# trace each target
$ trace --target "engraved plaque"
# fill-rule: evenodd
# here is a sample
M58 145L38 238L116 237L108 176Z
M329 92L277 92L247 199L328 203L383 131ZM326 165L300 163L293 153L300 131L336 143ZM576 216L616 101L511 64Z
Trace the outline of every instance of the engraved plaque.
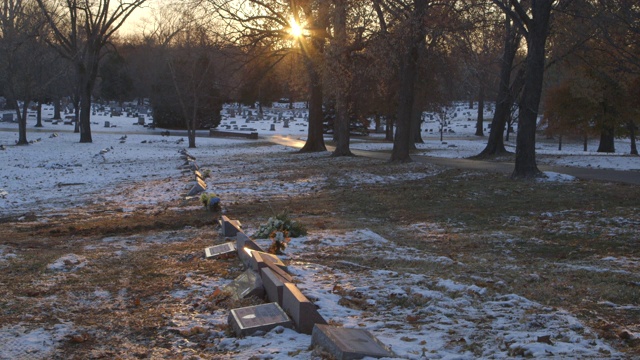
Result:
M229 321L238 336L245 336L250 335L258 331L268 331L278 326L290 328L292 327L291 321L281 307L276 303L269 303L260 305L241 308L231 310L229 317Z
M236 246L235 242L229 242L227 243L218 245L211 247L206 248L205 250L205 254L206 258L216 257L227 254L234 253L236 250Z

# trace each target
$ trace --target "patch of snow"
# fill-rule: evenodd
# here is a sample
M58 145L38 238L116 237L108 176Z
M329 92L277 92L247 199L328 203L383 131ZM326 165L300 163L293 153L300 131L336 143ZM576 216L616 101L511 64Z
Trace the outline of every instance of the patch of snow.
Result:
M577 179L575 177L570 175L553 172L544 172L544 177L535 179L538 182L569 182L574 181Z
M53 271L72 272L84 267L88 264L86 257L74 254L66 254L47 266L47 269Z
M54 357L56 349L65 338L68 335L73 331L73 325L66 323L62 323L47 327L34 327L31 325L19 324L0 327L0 359L49 359Z

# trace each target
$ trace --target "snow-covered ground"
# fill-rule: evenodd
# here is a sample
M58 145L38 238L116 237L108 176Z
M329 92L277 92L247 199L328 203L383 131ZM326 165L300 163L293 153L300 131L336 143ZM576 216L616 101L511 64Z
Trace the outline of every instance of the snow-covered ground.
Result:
M403 359L442 358L453 359L531 357L591 359L622 357L616 351L598 338L569 313L542 305L513 294L490 295L484 288L420 274L406 274L354 266L350 273L305 261L304 253L328 251L355 251L369 255L410 259L417 256L446 266L456 262L448 257L432 257L413 248L401 248L367 228L345 234L326 231L315 232L295 241L288 250L289 266L302 282L297 285L319 305L321 314L332 323L369 330ZM94 115L93 144L80 144L70 125L44 123L44 129L33 132L34 118L29 118L27 139L35 142L28 146L13 146L17 138L17 124L0 122L0 165L0 215L26 214L32 211L63 211L87 203L113 202L121 204L123 211L136 211L139 207L171 201L183 197L187 188L178 152L186 147L186 138L160 136L161 129L148 129L136 124L138 119ZM235 352L230 358L249 358L304 359L310 357L310 337L287 329L277 329L262 336L239 339L216 336L217 348ZM36 328L22 324L0 325L0 359L52 357L61 339L73 332L74 324L62 322L58 325ZM429 120L424 135L426 142L419 147L426 156L465 157L479 153L487 139L473 136L474 115L460 109L442 143L436 131L438 124ZM562 152L554 150L557 144L542 142L538 145L540 154L552 155L541 160L548 164L640 170L640 158L627 156L629 141L618 140L615 147L620 153L606 155L582 152L582 144L565 144ZM288 150L281 145L269 144L254 147L255 141L198 137L198 148L189 151L197 157L213 164L218 157L243 156L247 162L263 162L267 167L270 154ZM268 120L249 121L241 116L230 117L226 109L221 129L246 126L256 129L262 135L285 135L302 138L306 136L306 111L302 109L286 110L267 110ZM317 178L294 184L270 184L249 180L254 174L243 174L240 161L237 172L226 174L244 180L217 184L237 200L247 196L282 192L285 185L287 193L304 193L323 184L326 179ZM174 313L171 322L177 330L186 330L226 323L227 312L219 311L197 317ZM193 302L207 301L203 289L211 289L211 280L192 277L192 287L174 296ZM48 266L49 271L65 273L87 265L87 259L69 253ZM391 149L391 143L353 139L353 149ZM15 257L10 248L0 244L0 264ZM285 118L294 117L287 128L273 121L280 113ZM122 187L144 181L145 187L122 193ZM188 339L174 346L189 349ZM48 106L43 114L45 119L53 114ZM98 293L95 297L109 297L118 295ZM559 174L553 178L561 182L567 179ZM395 181L380 176L376 181ZM103 127L105 120L115 127ZM598 145L592 142L589 147L593 149Z
M0 144L5 146L7 150L0 150L0 211L15 211L30 203L39 207L54 207L68 203L72 195L74 200L79 200L86 196L95 197L97 192L108 193L114 184L142 180L162 180L166 190L177 186L175 153L186 146L186 138L158 136L164 129L150 129L136 124L138 119L124 116L112 117L98 113L92 116L93 144L79 144L79 134L72 133L73 126L46 122L43 129L34 129L35 117L29 117L27 139L34 142L29 146L11 146L18 140L17 123L0 122ZM425 156L463 158L478 154L486 144L486 138L476 137L474 133L474 111L459 107L453 114L443 141L439 141L439 123L426 117L426 122L423 126L425 143L417 145ZM540 164L625 170L640 170L640 157L628 155L629 139L617 139L615 154L586 153L582 152L582 143L565 143L562 151L557 151L557 144L541 139L537 146ZM254 128L261 136L282 135L304 139L307 131L307 113L305 109L266 109L264 120L247 120L252 116L257 118L257 110L224 108L220 130ZM227 153L251 141L199 137L196 145ZM366 150L392 150L392 143L353 138L351 148ZM172 193L166 191L152 194L137 194L125 200L131 203L160 202ZM54 113L51 106L44 106L43 119L50 119ZM46 193L33 197L33 188L46 189ZM287 129L282 122L274 123L279 118L291 120ZM515 151L514 134L506 146ZM383 139L383 134L371 134L370 139ZM589 149L597 148L597 140L589 143ZM105 122L110 122L110 127L104 127ZM491 116L487 111L485 118Z

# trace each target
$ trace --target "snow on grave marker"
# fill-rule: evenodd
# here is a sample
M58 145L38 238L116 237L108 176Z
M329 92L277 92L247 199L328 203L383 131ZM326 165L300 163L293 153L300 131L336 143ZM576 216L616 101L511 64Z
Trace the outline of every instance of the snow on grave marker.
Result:
M292 328L292 322L282 309L277 303L268 303L260 305L234 309L231 310L228 319L229 324L234 330L237 336L248 336L260 331L269 331L276 327L280 326L288 328Z
M328 325L316 324L312 333L312 347L318 346L326 350L338 360L360 359L366 357L380 358L387 357L395 357L395 354L391 351L369 332L365 330L361 329L342 328Z

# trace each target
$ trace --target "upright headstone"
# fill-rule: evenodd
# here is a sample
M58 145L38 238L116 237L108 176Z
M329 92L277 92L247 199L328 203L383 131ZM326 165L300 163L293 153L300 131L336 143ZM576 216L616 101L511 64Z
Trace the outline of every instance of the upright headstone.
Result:
M326 320L319 314L315 305L301 293L299 289L292 283L284 283L283 288L282 303L283 303L282 307L291 317L295 325L298 332L311 335L315 324L327 324Z
M230 220L226 215L222 215L221 219L219 222L222 229L222 235L226 237L232 237L236 236L240 232L242 232L241 225L240 221L236 220Z
M275 126L275 124L271 124L270 127L270 131L276 131Z
M237 336L248 336L260 331L266 332L271 330L276 327L281 326L288 328L292 328L291 320L288 317L277 303L268 303L255 306L233 309L230 312L228 320L229 324L233 329Z
M337 360L342 360L361 359L365 357L379 358L390 357L395 357L395 354L384 345L368 331L361 329L344 328L321 324L317 324L313 330L311 343L312 347L320 347L331 354Z

